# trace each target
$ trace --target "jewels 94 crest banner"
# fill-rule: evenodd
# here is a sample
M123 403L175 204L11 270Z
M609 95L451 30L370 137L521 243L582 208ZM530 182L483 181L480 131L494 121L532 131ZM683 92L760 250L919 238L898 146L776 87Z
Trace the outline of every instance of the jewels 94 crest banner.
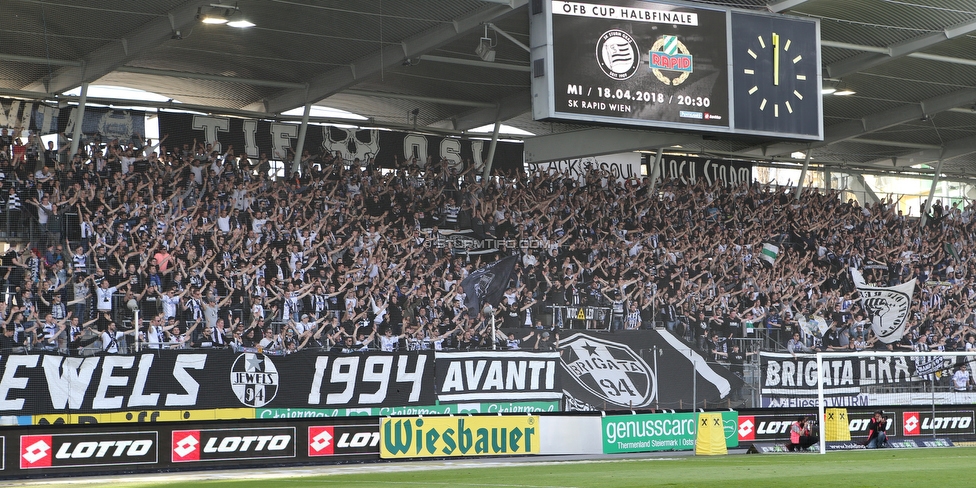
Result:
M206 352L188 351L157 351L132 355L109 355L85 357L69 357L53 354L9 355L0 357L0 416L64 413L104 413L131 410L153 410L235 408L342 408L403 407L435 404L433 352L376 353L352 354L302 352L287 356L272 357L254 353L236 354L228 350Z

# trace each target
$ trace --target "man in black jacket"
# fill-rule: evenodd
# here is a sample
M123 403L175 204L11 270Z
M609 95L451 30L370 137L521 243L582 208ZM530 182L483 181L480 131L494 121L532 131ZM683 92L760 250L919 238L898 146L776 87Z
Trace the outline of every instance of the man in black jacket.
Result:
M868 438L866 442L866 447L870 449L887 447L887 440L886 431L888 419L884 415L882 411L878 410L874 414L868 425Z

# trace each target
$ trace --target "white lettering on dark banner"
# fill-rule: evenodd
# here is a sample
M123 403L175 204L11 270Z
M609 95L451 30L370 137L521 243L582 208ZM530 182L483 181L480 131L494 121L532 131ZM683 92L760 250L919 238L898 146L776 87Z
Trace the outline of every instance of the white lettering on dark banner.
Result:
M173 431L172 458L173 462L184 462L276 458L290 458L296 456L296 429L292 427L276 428L222 429L182 431Z
M358 432L354 434L351 434L347 432L342 434L336 444L337 447L342 448L353 448L374 447L378 446L380 438L379 431L374 432Z
M671 157L663 157L660 163L659 173L664 180L677 180L684 184L694 184L702 177L710 187L717 181L723 182L727 186L736 186L742 184L749 184L752 180L752 164L741 161L685 157L681 158ZM652 158L650 166L653 172L653 156L649 156Z
M585 182L586 178L591 172L596 171L601 178L607 176L614 181L621 182L631 178L641 178L641 154L632 152L630 153L612 154L595 157L555 161L531 165L535 172L540 172L548 174L562 174L581 182Z
M423 387L424 379L423 375L427 360L427 355L417 355L415 364L411 365L409 356L398 356L376 355L364 356L356 355L336 357L330 362L331 356L320 356L316 358L311 386L308 396L308 405L321 405L323 400L322 395L323 391L333 391L326 395L325 403L329 405L354 403L370 405L383 403L386 399L391 383L404 383L410 386L408 401L412 403L419 400ZM361 372L360 363L364 363ZM397 362L394 368L394 358Z
M103 433L90 432L75 434L27 435L21 436L20 463L21 469L64 467L99 466L133 464L152 464L158 462L158 437L156 432L127 432Z
M918 379L912 374L913 367L905 357L877 357L873 358L854 358L824 359L824 386L833 390L837 387L845 387L845 391L852 387L856 390L860 386L901 383ZM791 388L806 391L802 394L816 394L818 375L816 359L813 355L793 358L790 354L762 353L763 389L778 389Z
M437 395L439 402L515 400L525 401L530 400L561 399L561 392L556 380L556 372L559 367L557 353L521 353L508 351L500 353L485 352L476 354L464 353L437 353L436 364Z
M91 398L91 410L151 407L177 407L192 406L196 404L200 384L186 371L192 369L204 369L207 359L207 354L182 354L177 356L169 373L182 390L169 392L162 396L159 392L147 392L155 357L151 353L137 356L111 356L82 358L51 355L7 356L3 374L0 378L0 411L22 410L29 392L14 393L20 390L32 390L29 377L25 375L40 364L53 411L84 409L86 398Z

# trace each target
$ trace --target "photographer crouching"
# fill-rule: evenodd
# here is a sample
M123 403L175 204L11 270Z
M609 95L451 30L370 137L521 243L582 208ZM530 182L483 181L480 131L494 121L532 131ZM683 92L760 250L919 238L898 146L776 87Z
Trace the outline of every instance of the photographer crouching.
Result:
M812 433L813 424L807 416L800 416L792 425L790 433L790 443L786 445L789 452L804 451L819 441L819 437Z
M877 410L868 425L868 438L865 444L868 449L880 448L887 447L887 437L886 432L888 420L887 416L880 410Z

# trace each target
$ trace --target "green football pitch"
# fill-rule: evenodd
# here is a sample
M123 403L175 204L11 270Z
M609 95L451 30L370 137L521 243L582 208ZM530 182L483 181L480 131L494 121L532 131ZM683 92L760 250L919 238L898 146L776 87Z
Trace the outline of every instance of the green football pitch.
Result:
M241 478L192 482L192 475L173 483L126 483L125 478L117 478L113 484L118 487L246 487L382 487L391 486L468 488L473 487L547 488L554 487L604 488L664 486L693 487L777 487L883 487L942 488L975 486L973 471L976 448L942 448L938 449L892 449L865 451L832 452L825 455L809 453L798 454L662 457L650 454L644 459L574 462L548 462L540 458L538 463L507 463L502 460L492 460L479 468L475 460L458 460L453 463L465 465L464 469L442 469L444 462L429 469L419 469L423 464L374 464L375 471L361 474L342 474L289 477L290 468L270 468L276 472L271 479L266 470L258 481ZM202 479L214 474L201 473Z

